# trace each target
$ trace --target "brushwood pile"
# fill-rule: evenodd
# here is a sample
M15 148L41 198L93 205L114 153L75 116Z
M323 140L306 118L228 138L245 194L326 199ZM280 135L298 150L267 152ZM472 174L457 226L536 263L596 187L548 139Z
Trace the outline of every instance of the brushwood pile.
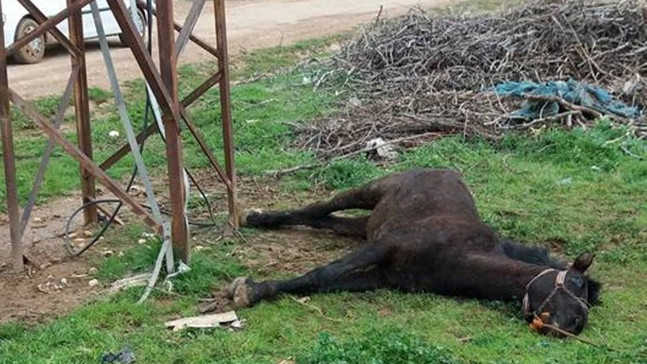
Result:
M320 156L333 157L361 150L368 142L378 138L406 146L421 143L439 136L454 133L497 139L510 129L529 130L551 124L567 127L586 127L596 120L606 118L614 123L626 125L638 137L647 138L647 123L642 111L647 103L647 35L647 7L644 1L541 0L530 2L502 12L484 14L454 13L439 15L414 8L404 17L374 23L364 28L332 58L329 70L322 74L318 83L340 85L350 91L345 113L298 128L298 146L313 150Z

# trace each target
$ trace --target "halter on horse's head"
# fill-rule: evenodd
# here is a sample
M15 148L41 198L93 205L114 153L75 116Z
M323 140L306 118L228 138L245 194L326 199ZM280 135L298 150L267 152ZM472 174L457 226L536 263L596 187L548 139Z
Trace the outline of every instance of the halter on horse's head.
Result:
M578 257L570 268L563 270L549 268L539 273L528 282L523 300L524 317L530 322L538 318L550 327L554 327L573 334L579 334L586 325L588 317L588 309L595 297L588 297L593 287L595 296L597 295L598 284L589 280L584 273L592 263L593 255L585 253Z

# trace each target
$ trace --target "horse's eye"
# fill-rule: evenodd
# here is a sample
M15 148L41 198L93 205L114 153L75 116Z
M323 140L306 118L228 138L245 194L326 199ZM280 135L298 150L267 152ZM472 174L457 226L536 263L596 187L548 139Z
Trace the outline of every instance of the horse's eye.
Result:
M580 277L579 276L571 278L571 282L577 287L579 288L583 288L584 282L584 280Z

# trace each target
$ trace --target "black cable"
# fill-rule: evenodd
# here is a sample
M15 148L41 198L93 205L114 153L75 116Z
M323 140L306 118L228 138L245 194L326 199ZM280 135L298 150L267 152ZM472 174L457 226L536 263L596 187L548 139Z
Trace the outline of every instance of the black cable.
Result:
M211 204L209 201L208 197L202 189L195 178L193 176L188 169L189 168L185 168L185 172L186 172L189 178L198 191L202 197L207 207L210 219L215 222L215 217L212 208Z
M103 199L101 200L94 200L86 203L81 206L74 211L68 219L65 227L64 240L64 245L69 255L74 256L78 256L95 244L111 224L115 218L118 211L122 205L121 200L117 199ZM109 220L105 223L102 229L92 242L85 246L78 252L73 252L69 239L69 231L71 223L73 219L77 214L83 210L88 207L100 203L120 203L111 216Z
M98 200L94 200L84 204L75 210L68 219L65 228L65 235L64 245L68 253L73 256L79 256L93 246L105 232L115 219L118 212L123 205L122 201L118 199L102 199ZM110 218L103 226L101 230L95 238L87 245L77 252L73 252L69 239L69 232L71 223L76 215L88 207L99 203L118 203L119 205L115 209ZM206 222L191 220L189 218L189 224L201 227L211 227L217 224L214 222ZM168 212L163 210L160 212L168 215L172 215ZM149 205L144 208L150 209Z

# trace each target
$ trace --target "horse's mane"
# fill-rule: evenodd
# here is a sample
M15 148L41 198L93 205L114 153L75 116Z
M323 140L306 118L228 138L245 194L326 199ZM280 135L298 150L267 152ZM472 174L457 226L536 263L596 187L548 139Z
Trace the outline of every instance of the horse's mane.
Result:
M551 256L547 248L536 246L529 246L518 244L506 239L502 239L501 245L505 254L510 258L532 264L545 265L555 269L565 269L567 265L563 262Z
M547 248L536 246L529 246L518 244L506 239L501 239L501 245L505 255L510 258L532 264L545 265L555 269L564 269L568 266L566 263L551 256ZM587 276L588 282L588 300L591 305L600 304L599 295L601 288L601 283Z

